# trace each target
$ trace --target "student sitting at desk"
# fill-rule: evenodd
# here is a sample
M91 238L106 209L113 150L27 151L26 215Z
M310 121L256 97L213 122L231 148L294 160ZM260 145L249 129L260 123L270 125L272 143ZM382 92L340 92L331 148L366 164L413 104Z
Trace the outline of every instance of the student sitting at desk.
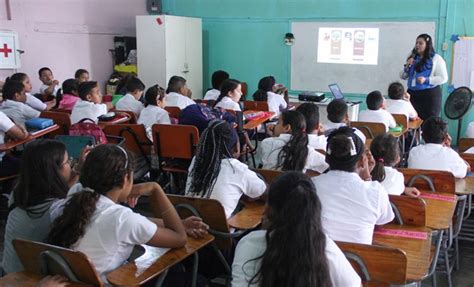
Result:
M320 173L324 172L329 167L325 161L324 156L308 145L308 136L306 133L306 122L304 116L300 113L296 111L284 111L279 118L278 123L275 127L273 133L273 137L267 138L262 141L259 152L261 156L263 168L268 169L281 170L285 171L289 170L304 171L310 169Z
M266 191L266 184L258 177L256 173L250 170L247 165L232 157L231 147L233 138L233 131L231 125L222 120L214 120L209 123L208 127L201 135L195 156L190 166L186 186L186 195L215 199L219 201L223 206L225 211L226 217L230 218L237 206L242 194L252 198L258 198Z
M143 124L147 133L148 137L152 140L152 133L151 129L154 124L171 124L170 118L168 112L162 108L165 106L165 92L163 88L158 85L154 85L147 90L145 94L145 108L141 112L138 120L138 124Z
M78 84L89 81L89 72L87 70L83 69L77 69L74 76Z
M5 135L8 135L11 139L16 140L20 140L24 139L28 136L28 132L21 126L17 125L13 122L2 112L0 112L0 145L5 143ZM0 151L0 177L4 177L13 175L17 174L20 167L20 160L10 155Z
M323 125L325 135L327 136L333 131L341 127L345 127L349 123L348 106L344 99L334 99L328 104L327 108L327 112L328 122ZM353 127L354 132L359 136L365 144L366 139L365 135L359 130Z
M11 80L7 80L4 85L2 91L3 97L3 101L0 110L14 122L19 125L24 126L25 121L34 118L38 118L40 115L40 111L34 109L26 104L27 97L25 93L24 85L20 82Z
M62 93L60 101L58 108L61 109L72 111L72 108L73 110L75 104L80 100L78 92L79 87L78 89L79 84L76 79L71 78L64 81L62 85Z
M279 94L275 93L276 87L276 82L274 76L268 76L261 79L258 84L258 89L253 95L254 101L260 101L267 102L269 111L278 114L282 111L287 108L287 103L284 98L284 96Z
M192 91L186 86L186 81L183 77L177 76L172 76L168 82L168 86L166 92L166 106L173 106L178 107L182 110L188 106L196 103L191 99Z
M144 106L142 102L139 100L144 92L145 86L141 80L135 77L131 77L127 82L125 86L126 93L116 104L116 110L130 111L134 113L138 118Z
M215 102L213 107L221 108L227 110L237 111L241 111L239 104L238 104L242 95L241 87L241 83L239 81L232 79L228 79L223 82L221 86L220 93Z
M394 82L389 85L388 92L389 99L386 100L386 108L389 113L394 114L402 114L406 115L409 120L414 120L419 116L410 101L410 95L404 89L403 85L398 82Z
M55 104L54 100L44 103L33 95L31 94L32 90L32 85L30 80L27 74L23 73L15 73L9 78L10 80L22 82L25 88L25 93L27 97L26 104L35 109L39 111L43 111L51 109Z
M387 131L391 128L396 128L396 122L392 115L385 109L385 100L380 92L381 91L372 91L367 95L366 102L368 109L360 112L358 121L362 122L383 123L385 126Z
M227 72L220 70L213 72L211 81L212 83L212 89L208 90L204 96L204 100L217 100L218 96L221 94L220 89L222 84L225 80L229 79L229 75Z
M321 211L322 205L317 195L317 191L309 178L300 172L287 172L275 179L269 188L264 230L253 231L241 239L237 246L232 267L232 286L236 287L259 286L332 286L357 287L361 286L361 280L343 253L329 236L325 234L321 221Z
M41 80L42 84L40 87L39 92L42 96L46 98L51 97L56 97L58 91L60 87L59 86L59 81L55 79L54 78L53 74L51 69L47 67L43 67L38 71L40 82Z
M364 144L360 138L349 128L342 127L329 134L326 156L326 160L329 164L331 171L312 178L316 188L317 194L322 204L322 223L327 235L333 240L366 244L372 244L374 226L385 224L393 220L394 216L389 200L388 194L379 182L371 181L368 162Z
M71 114L71 124L75 124L85 118L93 120L96 124L98 121L98 117L107 113L108 111L108 106L102 103L102 95L99 88L97 81L88 81L90 82L85 82L79 85L79 94L80 100L75 104Z
M306 133L308 136L308 145L313 148L316 149L326 150L327 138L324 134L320 135L320 130L319 113L319 109L317 105L312 103L303 103L297 107L296 111L300 112L305 118L306 122Z
M431 117L424 122L422 126L422 137L425 143L410 150L408 161L408 168L434 170L449 171L457 178L464 178L470 170L469 164L462 159L457 152L451 148L451 139L447 129L447 123L443 121L440 117Z

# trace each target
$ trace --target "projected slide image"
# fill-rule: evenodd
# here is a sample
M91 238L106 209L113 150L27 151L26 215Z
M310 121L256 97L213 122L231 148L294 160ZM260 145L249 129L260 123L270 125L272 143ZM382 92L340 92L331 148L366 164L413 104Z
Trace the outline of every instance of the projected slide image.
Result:
M377 65L379 40L379 28L324 28L319 28L317 59L318 62L325 63L354 64Z

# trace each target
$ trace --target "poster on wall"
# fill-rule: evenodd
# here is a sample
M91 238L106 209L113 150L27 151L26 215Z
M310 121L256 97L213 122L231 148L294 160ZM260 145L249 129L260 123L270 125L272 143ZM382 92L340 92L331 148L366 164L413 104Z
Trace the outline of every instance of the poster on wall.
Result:
M19 52L18 53L19 48L18 33L11 31L0 31L0 69L17 69L21 67Z

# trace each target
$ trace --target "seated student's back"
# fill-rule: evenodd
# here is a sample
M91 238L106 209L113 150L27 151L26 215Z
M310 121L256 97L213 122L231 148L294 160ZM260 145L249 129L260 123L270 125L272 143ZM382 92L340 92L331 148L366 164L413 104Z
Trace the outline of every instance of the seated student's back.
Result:
M415 119L418 115L412 104L410 103L409 99L409 95L404 89L403 85L398 82L394 82L389 85L388 92L389 99L386 100L386 107L388 112L392 114L402 114L406 115L408 119Z
M312 178L319 198L322 204L322 223L327 234L332 240L368 244L372 244L374 226L385 224L393 220L394 216L387 193L379 182L370 181L370 174L364 144L360 138L349 128L341 127L328 136L328 145L326 159L330 167L330 172Z
M138 120L138 124L144 124L145 128L150 139L151 139L151 129L154 124L171 124L170 118L168 112L163 109L165 102L165 93L163 88L158 85L155 85L147 89L145 96L145 108L141 111L140 116Z
M106 104L102 104L102 95L99 88L98 83L94 81L90 81L88 82L84 82L79 85L79 94L80 100L76 102L73 108L71 115L71 124L74 124L86 118L98 123L98 117L107 113L107 108Z
M168 82L168 86L166 92L166 99L165 97L166 102L165 106L171 106L178 107L182 110L188 106L196 103L191 99L192 91L186 86L186 81L183 77L177 76L172 76Z
M358 121L365 122L380 123L384 123L387 132L389 128L394 128L396 125L395 119L393 117L385 108L385 100L382 95L379 91L371 91L367 96L366 101L368 110L360 111Z
M225 80L229 79L229 75L227 72L220 70L213 72L211 81L212 83L212 89L208 90L204 96L204 100L216 100L220 94L220 89L222 84Z
M346 102L342 99L334 99L328 104L327 108L327 112L328 122L323 126L325 135L329 135L333 131L341 127L345 127L349 123L348 106ZM366 139L365 135L359 129L353 128L353 130L362 140L365 144Z
M24 85L20 82L11 80L7 80L4 85L2 89L2 94L3 100L0 107L0 111L1 111L12 120L17 124L24 126L25 121L30 119L40 117L40 111L34 109L26 104L27 97L25 93Z
M120 98L116 104L117 110L130 111L136 114L138 117L144 107L142 102L139 101L143 93L145 86L141 80L135 77L131 77L127 82L125 86L126 93L121 99Z
M308 136L308 145L313 148L316 149L326 150L327 141L327 137L324 135L319 135L320 129L319 114L319 110L317 105L312 103L303 103L297 107L296 111L300 112L305 118L306 122L306 133Z
M435 170L450 171L456 178L464 178L469 170L469 166L459 155L459 154L450 147L451 142L451 138L448 133L447 127L447 123L438 117L431 117L424 122L422 126L422 136L425 143L414 148L410 151L408 161L408 168Z
M268 103L269 111L278 114L282 111L287 108L287 104L283 96L274 92L274 89L276 81L273 76L268 76L261 79L258 84L258 89L253 95L254 101L263 101Z

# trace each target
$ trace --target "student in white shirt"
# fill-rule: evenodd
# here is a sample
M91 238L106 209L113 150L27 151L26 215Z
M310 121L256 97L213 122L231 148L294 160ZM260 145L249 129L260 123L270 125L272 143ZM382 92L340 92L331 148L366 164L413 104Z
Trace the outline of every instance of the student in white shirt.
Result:
M98 146L91 150L86 159L81 170L80 183L73 186L69 192L64 204L55 209L50 211L51 217L55 218L46 241L51 244L80 251L86 254L95 267L99 275L104 278L105 274L121 266L131 254L135 245L146 244L153 246L175 248L184 246L187 240L185 228L176 211L161 188L157 183L150 182L133 186L133 161L124 149L116 145L105 144ZM139 196L149 196L152 203L154 216L162 218L147 218L118 203L127 202L133 208Z
M434 170L449 171L457 178L464 178L470 170L469 164L462 159L457 152L450 147L451 143L451 139L447 129L447 123L443 121L440 117L431 117L424 122L422 126L422 136L425 143L410 150L408 161L408 168Z
M226 72L222 70L218 70L218 71L213 72L211 81L212 83L212 89L208 90L204 96L204 100L217 100L218 96L221 94L220 89L222 84L225 80L229 79L229 74Z
M25 89L25 93L27 97L26 104L35 109L41 112L42 111L48 110L52 108L55 104L55 100L50 101L43 103L42 101L31 94L32 90L32 85L29 78L27 74L23 73L14 73L9 79L16 81L22 82L22 85L23 83Z
M339 127L343 127L347 126L349 122L348 107L347 103L342 99L334 99L329 103L327 107L327 111L328 123L323 125L324 130L324 134L327 136L333 131L339 128ZM353 128L353 130L361 139L365 143L366 139L365 135L359 129Z
M16 140L21 140L27 138L28 134L24 128L18 125L13 122L2 112L0 112L0 144L4 144L5 140L5 135L8 135L11 139ZM0 152L0 177L3 177L12 175L17 174L20 167L20 160L10 155L5 154L4 152Z
M415 197L419 196L420 192L414 187L405 187L404 178L403 174L395 169L394 166L398 165L400 161L400 154L398 140L392 135L387 133L387 134L378 135L373 140L370 146L371 153L375 161L375 166L371 173L372 179L381 183L381 184L389 194L398 195L404 194Z
M195 156L190 166L186 186L186 195L215 199L221 203L225 211L226 217L229 219L237 206L241 196L245 195L251 198L258 198L266 191L266 184L258 177L256 173L250 170L247 165L232 157L232 153L230 147L232 140L232 127L226 121L220 120L214 120L209 123L208 127L201 135Z
M385 109L385 100L380 92L381 91L372 91L367 95L366 102L368 109L360 112L358 120L361 122L384 123L387 132L391 128L396 127L396 122L392 115Z
M140 114L140 116L138 119L138 124L143 124L147 133L148 137L152 140L152 134L151 129L154 124L171 124L170 118L168 112L162 108L165 106L165 92L163 88L158 85L154 85L147 90L145 94L145 107Z
M254 101L263 101L268 103L269 111L278 114L287 108L287 103L284 98L284 96L279 94L275 93L276 87L276 79L272 76L268 76L261 79L258 84L258 89L253 95Z
M116 110L129 111L135 113L138 118L141 112L144 107L142 102L139 100L143 94L145 86L141 80L135 77L131 77L127 82L125 87L126 89L126 94L122 98L117 101L116 106Z
M74 76L76 80L79 84L85 82L89 81L89 72L87 70L83 69L79 69L75 71L75 76Z
M378 182L370 180L370 174L367 156L365 152L364 142L349 128L341 127L329 135L326 159L330 167L330 171L313 178L317 193L322 205L322 221L325 232L333 240L366 244L372 244L374 225L383 225L393 220L394 216L389 200L388 194Z
M46 97L56 97L57 92L60 88L60 84L58 80L55 80L52 72L50 68L46 67L42 67L38 72L40 81L44 84L40 85L39 93Z
M318 198L315 187L309 178L300 172L287 172L275 179L269 188L264 230L253 231L241 239L237 246L232 267L232 287L263 286L332 286L357 287L361 286L361 280L337 245L329 237L325 235L321 221L321 203Z
M173 106L178 107L182 110L188 106L196 103L191 99L192 94L191 90L186 86L186 81L183 77L177 76L172 76L168 82L168 86L166 92L166 106Z
M218 107L227 110L237 111L241 111L239 104L238 104L242 96L241 85L239 81L232 79L228 79L223 82L221 86L220 93L218 97L215 102L213 107Z
M19 125L24 126L25 121L34 118L38 118L40 115L40 111L34 109L26 104L27 97L25 93L24 85L20 82L11 80L5 82L2 90L3 100L0 110L14 122Z
M309 169L322 173L329 167L323 155L308 145L308 137L306 133L306 122L302 114L296 111L284 111L279 118L278 123L274 128L273 137L267 138L262 141L259 152L261 156L263 168L266 169L281 170L285 171L290 170L302 171L304 172Z
M297 107L296 111L300 112L305 118L306 122L306 133L308 136L308 145L315 149L326 150L327 141L327 137L323 134L320 135L320 128L321 128L319 120L319 109L317 105L312 103L303 103Z
M410 101L410 95L404 89L403 85L398 82L394 82L389 85L388 92L389 99L386 100L386 108L389 113L394 114L402 114L406 115L409 120L414 120L419 116Z
M99 87L97 81L91 81L85 82L79 85L79 94L80 100L76 102L72 110L71 117L71 124L75 124L85 118L93 120L96 124L98 121L98 117L107 113L109 108L107 105L102 103L102 95Z

